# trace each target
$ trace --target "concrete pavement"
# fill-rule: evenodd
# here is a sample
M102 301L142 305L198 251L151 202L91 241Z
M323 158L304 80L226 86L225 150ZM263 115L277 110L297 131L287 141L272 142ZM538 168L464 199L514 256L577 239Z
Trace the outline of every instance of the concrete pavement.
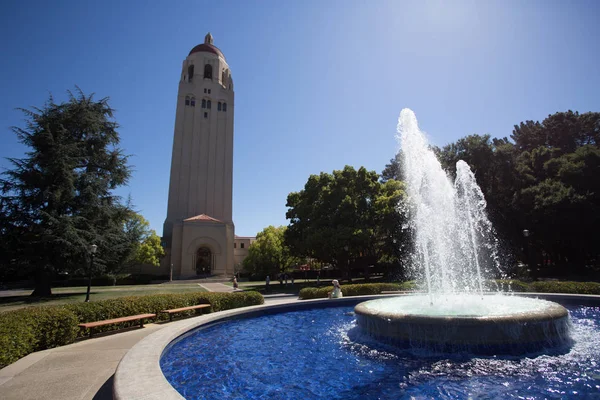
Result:
M112 377L120 360L131 347L144 337L162 328L165 324L148 324L142 329L136 328L128 331L90 339L85 339L69 345L33 353L0 370L0 397L4 400L49 399L112 399Z
M210 292L234 292L233 286L229 286L222 283L216 282L205 282L203 283L198 283L199 286Z
M35 400L39 399L54 400L72 399L83 400L91 399L98 400L112 400L112 378L118 364L129 349L146 336L167 326L168 322L146 324L144 328L132 328L89 339L84 339L69 345L33 353L0 370L0 400ZM297 296L282 295L265 296L265 304L279 304L297 301ZM232 287L219 283L202 283L208 291L233 292Z

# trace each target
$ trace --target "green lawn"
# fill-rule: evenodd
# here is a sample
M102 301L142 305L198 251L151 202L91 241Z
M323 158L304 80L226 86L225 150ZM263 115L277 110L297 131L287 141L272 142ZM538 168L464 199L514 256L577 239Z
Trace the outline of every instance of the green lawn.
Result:
M23 290L7 291L0 295L0 312L7 311L30 306L47 305L54 305L81 302L85 300L87 287L70 287L66 288L52 288L53 296L46 298L31 298L29 296L33 290ZM95 301L128 296L138 296L154 294L184 293L193 292L204 292L205 290L197 284L155 284L151 285L100 286L91 288L91 293L90 300Z

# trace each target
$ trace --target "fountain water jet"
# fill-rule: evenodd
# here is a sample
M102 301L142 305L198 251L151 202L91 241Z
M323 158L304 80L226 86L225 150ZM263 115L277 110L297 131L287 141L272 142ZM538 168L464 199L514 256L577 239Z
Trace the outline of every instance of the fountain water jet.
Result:
M432 349L438 351L467 351L477 353L504 353L517 354L565 344L570 340L568 312L564 307L552 302L501 295L484 295L484 280L490 271L499 269L496 241L492 225L486 215L486 202L470 168L463 160L456 164L456 178L453 185L419 129L415 114L409 109L403 109L399 117L398 136L403 154L404 172L410 204L409 212L416 245L415 264L421 266L425 276L426 295L367 301L356 306L357 323L363 331L378 339L400 346Z

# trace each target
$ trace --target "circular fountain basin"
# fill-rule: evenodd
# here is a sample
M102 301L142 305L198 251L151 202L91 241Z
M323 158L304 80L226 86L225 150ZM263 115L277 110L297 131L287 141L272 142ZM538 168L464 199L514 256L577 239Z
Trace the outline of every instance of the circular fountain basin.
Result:
M568 311L562 306L551 301L502 295L490 295L482 296L464 295L443 295L432 297L425 295L407 296L373 300L358 304L355 308L357 324L363 332L383 342L404 348L425 349L429 351L446 352L457 352L462 351L477 354L522 354L567 345L570 341Z

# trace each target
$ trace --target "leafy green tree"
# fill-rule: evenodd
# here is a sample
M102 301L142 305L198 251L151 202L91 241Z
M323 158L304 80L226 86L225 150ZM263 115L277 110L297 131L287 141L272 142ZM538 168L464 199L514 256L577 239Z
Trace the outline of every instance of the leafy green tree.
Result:
M315 259L324 263L333 265L340 269L350 278L351 267L364 267L377 263L396 240L397 246L402 239L395 228L402 225L395 225L402 217L397 206L402 201L404 194L400 182L390 180L385 183L379 182L379 175L362 167L357 170L347 165L343 170L334 171L330 174L311 175L302 191L288 194L286 218L291 221L286 234L286 241L296 256Z
M598 264L600 238L595 232L599 223L600 187L598 176L600 169L600 113L591 112L583 114L569 111L551 114L541 122L525 121L515 126L511 136L512 142L507 139L490 139L489 135L470 135L438 150L438 156L443 166L451 173L457 160L462 159L471 165L488 203L488 209L497 228L512 243L515 253L520 254L520 247L524 247L523 228L532 232L529 243L533 248L534 257L530 262L534 264L549 264L561 267L563 273L586 273L585 265Z
M25 269L35 278L34 297L51 295L51 278L56 271L72 271L89 266L89 245L98 245L95 268L101 269L114 262L113 255L122 242L122 223L130 211L112 191L127 183L131 173L126 158L119 146L118 124L113 121L113 111L108 104L108 99L95 100L78 89L78 94L69 93L68 101L56 104L51 96L43 108L22 109L27 119L25 128L11 128L21 143L30 149L22 159L9 158L13 168L4 172L0 183L3 205L3 226L1 234L12 242L8 264ZM2 268L11 268L5 264Z
M161 244L161 239L153 229L150 234L145 238L139 246L137 250L136 258L135 259L137 264L149 264L155 266L159 266L161 258L165 255L164 250Z
M298 263L298 258L292 256L289 248L285 242L284 237L287 227L283 226L276 227L272 226L268 226L256 235L256 240L250 245L248 255L243 261L244 270L253 274L266 275L270 275L274 278L278 273L282 272L287 268Z
M130 244L130 251L126 253L126 259L121 263L127 266L135 264L149 264L155 266L160 266L160 260L165 254L159 237L154 230L150 229L150 224L144 217L137 213L132 212L130 218L127 219L124 225L124 229L125 243Z

